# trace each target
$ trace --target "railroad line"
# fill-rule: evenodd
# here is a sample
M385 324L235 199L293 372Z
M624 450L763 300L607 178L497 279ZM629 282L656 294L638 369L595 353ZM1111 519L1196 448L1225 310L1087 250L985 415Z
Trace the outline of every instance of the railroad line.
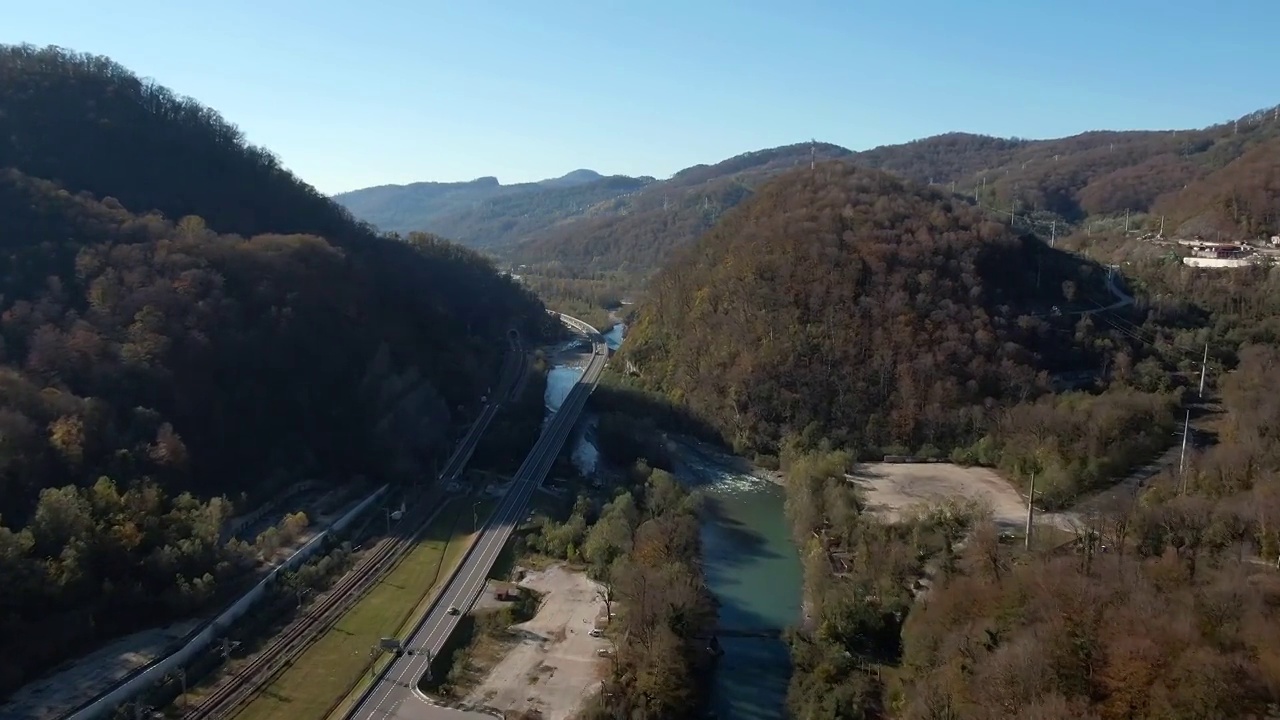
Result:
M440 493L433 493L415 504L397 524L398 533L384 538L305 613L291 623L235 674L230 676L199 704L183 715L184 720L201 720L230 717L322 635L330 629L410 552L418 538L444 506L432 501L441 499ZM517 341L513 341L513 350L504 361L499 391L482 412L448 461L438 481L445 483L452 481L466 466L480 438L500 407L500 401L519 380L527 360Z
M412 534L385 538L353 569L305 615L292 623L257 654L249 663L183 716L187 720L229 717L317 639L326 632L392 569L398 564L413 546L414 542L438 511L427 514L421 511L429 505L423 502L415 505L414 521L420 523ZM401 522L410 521L407 516Z

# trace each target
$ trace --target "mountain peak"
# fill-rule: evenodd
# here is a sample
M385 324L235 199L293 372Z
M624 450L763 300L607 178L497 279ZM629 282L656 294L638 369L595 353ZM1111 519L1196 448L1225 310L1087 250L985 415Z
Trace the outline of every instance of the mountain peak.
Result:
M602 179L604 177L594 170L586 169L576 169L558 178L549 179L541 181L537 184L544 187L569 187L584 184Z

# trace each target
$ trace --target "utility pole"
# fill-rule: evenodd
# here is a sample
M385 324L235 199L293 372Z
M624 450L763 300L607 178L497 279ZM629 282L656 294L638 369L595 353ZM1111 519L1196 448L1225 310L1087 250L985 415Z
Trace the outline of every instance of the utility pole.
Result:
M811 139L811 163L810 167L811 171L815 170L816 166L816 139Z
M1054 247L1056 240L1056 220L1051 221L1051 248Z
M1199 386L1199 398L1203 401L1203 396L1206 377L1208 353L1208 342L1206 342L1205 347L1204 356L1202 362L1202 371Z
M1179 485L1180 487L1179 494L1185 492L1185 464L1187 443L1189 432L1189 420L1190 410L1188 409L1186 413L1186 417L1181 447L1179 470Z
M1129 209L1126 209L1125 222L1125 233L1128 234L1130 229L1129 218L1130 213Z
M1031 548L1034 506L1033 507L1035 488L1035 472L1033 471L1030 478L1030 487L1028 497L1026 526L1025 531L1025 549L1029 551Z

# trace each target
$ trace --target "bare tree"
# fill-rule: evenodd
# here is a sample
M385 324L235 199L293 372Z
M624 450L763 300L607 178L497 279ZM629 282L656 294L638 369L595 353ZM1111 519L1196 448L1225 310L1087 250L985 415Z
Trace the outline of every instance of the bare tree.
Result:
M1213 504L1204 498L1196 496L1183 496L1175 498L1161 509L1161 522L1168 536L1169 543L1186 563L1190 578L1195 579L1198 556L1209 540L1209 531L1213 517Z
M1130 533L1137 505L1137 495L1136 490L1129 492L1120 492L1102 514L1102 527L1105 539L1117 555L1117 565L1123 562L1126 542Z

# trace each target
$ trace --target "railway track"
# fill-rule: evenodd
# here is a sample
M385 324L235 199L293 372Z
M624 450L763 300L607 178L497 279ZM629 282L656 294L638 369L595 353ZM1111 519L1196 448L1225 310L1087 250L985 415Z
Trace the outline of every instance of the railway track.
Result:
M561 317L567 324L588 328L594 346L591 357L581 377L556 411L514 477L510 489L485 521L472 545L467 549L427 611L404 641L404 645L415 649L415 653L396 658L381 671L378 681L367 686L356 705L346 715L347 720L380 720L395 714L395 709L411 695L409 689L426 670L432 658L438 654L462 617L448 612L447 607L457 607L464 615L483 591L485 578L514 529L516 521L524 514L529 497L541 485L576 423L581 411L598 380L607 358L607 348L597 332L574 319Z
M353 570L349 572L301 618L290 625L259 652L249 663L183 716L188 720L229 717L322 634L326 632L409 552L415 539L435 513L424 512L430 505L424 501L415 505L415 512L401 520L401 527L416 527L415 532L384 538Z
M397 532L384 538L309 609L305 615L291 623L238 672L230 676L199 704L183 715L184 720L201 720L230 717L315 641L326 632L408 554L418 537L442 508L435 500L441 499L439 493L433 493L413 505L397 523ZM480 437L497 411L498 397L504 397L521 377L527 360L516 341L504 363L498 392L492 405L483 412L449 460L441 477L441 481L450 481L465 468Z

